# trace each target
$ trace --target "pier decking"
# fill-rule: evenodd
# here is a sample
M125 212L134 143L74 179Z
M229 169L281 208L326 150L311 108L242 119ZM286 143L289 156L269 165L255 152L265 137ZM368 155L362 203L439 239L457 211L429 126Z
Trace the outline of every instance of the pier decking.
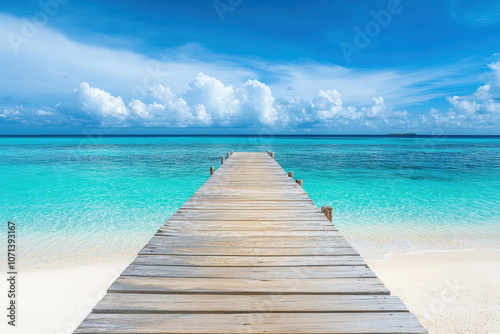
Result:
M393 296L344 238L295 181L290 178L275 160L265 153L234 153L182 207L166 222L115 282L109 288L108 292L77 329L76 333L427 333L414 315L410 313L398 297Z

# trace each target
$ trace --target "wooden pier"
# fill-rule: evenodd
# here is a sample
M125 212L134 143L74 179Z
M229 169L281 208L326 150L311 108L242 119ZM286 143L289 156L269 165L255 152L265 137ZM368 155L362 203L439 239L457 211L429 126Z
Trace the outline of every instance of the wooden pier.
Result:
M110 287L107 293L74 333L422 333L426 332L414 315L410 313L398 297L392 295L328 219L322 211L318 209L299 184L292 179L268 153L240 153L226 155L221 166L195 194L166 222L115 282Z

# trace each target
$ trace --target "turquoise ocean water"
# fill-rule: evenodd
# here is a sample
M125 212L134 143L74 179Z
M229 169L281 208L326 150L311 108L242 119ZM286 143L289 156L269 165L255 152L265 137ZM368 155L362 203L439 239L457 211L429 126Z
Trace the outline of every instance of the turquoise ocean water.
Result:
M151 237L154 233L208 178L210 165L218 167L222 155L229 151L274 151L278 162L288 171L293 171L296 177L304 180L304 188L318 206L329 205L333 207L334 223L355 247L368 259L379 259L390 253L404 253L431 250L482 249L500 248L500 137L479 138L325 137L314 138L282 137L267 138L251 137L111 137L97 138L75 137L1 137L0 143L0 219L5 226L9 219L17 224L20 262L24 268L41 267L108 260L134 255ZM0 244L6 244L6 226L0 236Z

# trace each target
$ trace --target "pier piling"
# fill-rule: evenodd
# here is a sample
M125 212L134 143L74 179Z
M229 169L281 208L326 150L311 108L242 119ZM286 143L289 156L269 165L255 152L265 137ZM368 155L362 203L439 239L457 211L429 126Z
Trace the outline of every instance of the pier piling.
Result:
M322 205L321 210L325 215L330 222L332 222L333 218L333 211L332 207L328 206L323 206Z

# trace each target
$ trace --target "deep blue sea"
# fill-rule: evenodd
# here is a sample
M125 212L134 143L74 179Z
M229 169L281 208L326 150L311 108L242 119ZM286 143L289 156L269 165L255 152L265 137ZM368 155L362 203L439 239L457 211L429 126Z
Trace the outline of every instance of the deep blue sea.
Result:
M0 218L5 227L0 235L0 244L5 244L7 220L15 222L18 227L18 243L21 264L26 268L110 260L133 255L150 239L155 232L208 178L210 166L218 167L222 155L229 151L273 151L282 167L304 181L304 189L318 206L329 205L333 207L334 223L355 247L368 259L379 259L390 253L396 254L429 250L480 249L500 248L500 137L353 137L51 137L0 137Z

